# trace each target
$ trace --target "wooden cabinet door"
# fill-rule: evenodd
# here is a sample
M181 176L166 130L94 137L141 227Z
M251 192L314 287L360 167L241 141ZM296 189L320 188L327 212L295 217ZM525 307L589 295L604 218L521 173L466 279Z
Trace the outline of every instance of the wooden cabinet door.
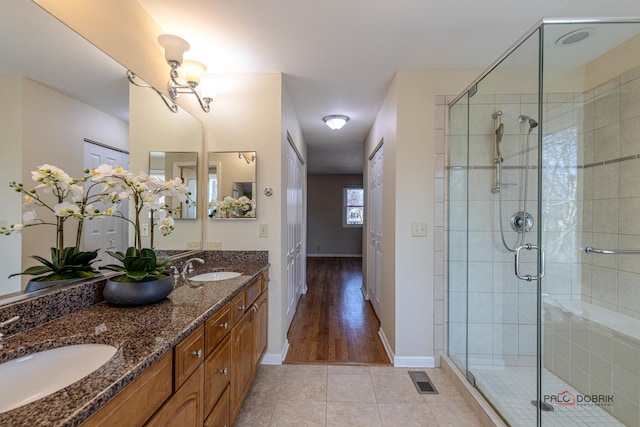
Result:
M204 422L203 403L204 379L204 365L200 364L196 370L150 420L146 425L152 427L202 427Z
M242 404L243 400L247 393L254 375L253 353L254 339L254 310L249 310L239 321L233 329L231 333L231 370L230 399L232 419L234 419Z
M255 303L255 339L253 363L256 367L256 369L267 349L268 341L268 291L264 291Z
M204 394L205 404L205 415L210 412L230 382L231 371L229 338L226 338L205 361L205 390Z
M205 421L204 427L231 427L230 421L229 396L229 387L227 387L215 406L211 413Z

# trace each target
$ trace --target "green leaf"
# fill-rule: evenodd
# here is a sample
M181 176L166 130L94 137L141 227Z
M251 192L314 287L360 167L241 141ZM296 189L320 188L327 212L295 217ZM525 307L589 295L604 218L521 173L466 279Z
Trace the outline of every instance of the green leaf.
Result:
M34 266L27 268L24 272L20 273L16 273L9 276L8 275L9 278L20 275L40 275L54 271L52 269L46 266Z
M30 257L38 261L48 267L51 271L55 271L55 265L50 262L47 260L39 256L34 255Z

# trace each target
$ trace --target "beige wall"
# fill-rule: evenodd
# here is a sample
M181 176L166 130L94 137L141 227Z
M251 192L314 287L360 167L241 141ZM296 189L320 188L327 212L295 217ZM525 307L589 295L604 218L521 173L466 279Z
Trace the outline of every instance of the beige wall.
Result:
M31 171L40 165L47 163L59 167L72 176L78 178L83 176L84 163L83 154L85 138L100 142L117 148L128 149L128 127L127 123L36 82L22 77L10 77L0 79L2 88L15 96L15 103L9 103L17 110L2 116L13 121L2 126L3 154L8 150L13 153L11 166L2 172L13 175L2 181L21 181L28 187L36 186L31 177ZM24 230L22 237L22 269L37 263L30 256L35 254L49 258L49 248L55 244L55 230L48 226L39 226ZM10 224L21 222L21 202L19 197L14 193L7 197L12 211L2 218ZM67 223L65 245L73 245L75 237L75 222L70 219ZM9 272L14 273L20 269L21 262L13 260ZM14 236L9 240L16 241L20 237ZM46 237L43 245L43 235L51 237ZM14 253L15 249L4 253Z
M129 161L129 170L135 174L142 172L149 173L149 151L189 151L198 153L198 161L202 163L203 131L201 122L182 109L178 113L174 113L169 110L154 91L129 84L129 110L130 118L129 135L131 143ZM188 243L193 242L197 245L202 241L202 228L204 212L200 209L197 220L175 220L175 231L168 236L162 236L161 233L154 232L154 247L158 249L187 249ZM197 200L202 201L203 181L198 183ZM129 244L133 244L134 233L131 229L129 233L130 239ZM167 171L167 175L172 175L173 171ZM174 176L167 176L167 180Z
M363 227L343 227L343 187L348 186L363 186L363 176L356 174L333 175L323 174L309 174L308 179L308 200L307 225L308 229L307 246L307 255L323 255L327 256L338 255L362 255Z
M637 35L630 39L587 64L585 72L585 81L584 90L590 90L617 76L622 74L640 65L640 59L637 53L640 51L640 35Z
M0 75L0 89L4 95L5 101L0 104L0 144L2 155L2 166L0 170L0 198L4 201L0 205L0 221L5 221L7 226L21 221L22 211L20 197L6 184L10 182L20 180L22 175L21 167L22 163L22 117L23 113L22 78L17 76L8 76ZM17 234L9 236L0 236L0 278L0 295L19 291L21 282L19 277L7 279L8 274L18 273L21 263L21 235Z
M380 140L384 138L384 206L395 206L385 211L383 226L383 307L381 317L381 328L396 359L396 364L408 365L434 362L435 355L433 342L434 314L433 298L435 182L435 95L461 92L478 74L480 70L435 70L399 71L396 75L381 109L367 138L365 149L365 159L369 157ZM411 222L427 222L427 237L411 237ZM368 164L365 160L365 183L368 182Z

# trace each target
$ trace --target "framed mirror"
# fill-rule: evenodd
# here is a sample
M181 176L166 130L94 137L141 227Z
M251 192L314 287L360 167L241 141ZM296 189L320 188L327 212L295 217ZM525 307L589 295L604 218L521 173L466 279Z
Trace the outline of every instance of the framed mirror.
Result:
M167 180L179 177L186 186L191 194L191 200L195 202L198 197L198 152L175 152L153 151L149 153L149 175L163 180ZM163 202L172 208L177 209L172 216L175 219L197 219L197 204L190 204L176 200L164 200Z
M257 152L253 151L242 151L240 152L209 152L207 158L208 216L212 219L255 219L257 210L256 202L257 198L256 175Z

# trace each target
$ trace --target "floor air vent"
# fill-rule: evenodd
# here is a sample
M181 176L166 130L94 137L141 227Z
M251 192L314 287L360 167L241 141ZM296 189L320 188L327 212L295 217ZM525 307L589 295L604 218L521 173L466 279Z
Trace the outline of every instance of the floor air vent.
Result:
M428 375L423 371L409 371L408 373L417 389L420 394L438 394L438 393Z

